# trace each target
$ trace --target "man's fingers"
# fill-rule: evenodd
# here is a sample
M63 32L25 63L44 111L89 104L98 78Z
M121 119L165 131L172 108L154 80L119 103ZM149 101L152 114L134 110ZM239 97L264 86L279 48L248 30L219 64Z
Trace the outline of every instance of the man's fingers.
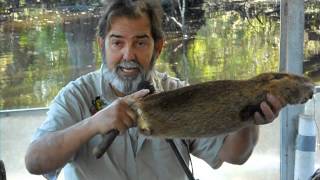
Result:
M127 110L127 112L130 122L131 123L127 125L131 125L128 127L136 126L137 122L136 124L137 118L138 117L136 113L131 110Z
M134 127L138 124L136 122L137 117L136 113L130 109L127 109L125 113L121 119L121 123L119 124L120 126L119 130L121 133L121 134L128 129L132 127Z
M141 90L136 92L130 95L126 96L123 98L126 103L130 106L138 100L145 96L150 92L149 89L143 89Z
M116 101L119 103L115 104L119 107L117 109L118 112L116 117L116 121L114 126L122 133L127 129L136 125L137 114L135 113L133 109L134 103L138 101L139 99L143 97L149 93L149 91L148 89L144 89L130 95L120 98Z
M275 115L271 108L266 102L262 102L260 106L261 109L264 115L266 120L269 122L271 122L275 117Z
M274 120L276 116L269 105L265 102L262 102L260 105L260 106L262 113L261 115L259 112L257 112L254 114L255 124L258 125L266 124L270 123Z
M274 120L275 116L271 108L266 102L262 102L260 105L260 106L262 113L261 115L259 112L255 112L254 117L256 126L257 125L259 125L271 123Z
M131 96L136 99L142 98L143 97L147 95L150 91L149 89L143 89L141 90L136 92L130 95Z
M260 113L256 112L255 112L254 116L255 124L258 125L266 124L267 123L265 119Z
M280 98L276 98L276 97L270 94L267 94L267 101L273 106L271 107L274 112L275 113L279 112L284 105L283 102L281 102Z

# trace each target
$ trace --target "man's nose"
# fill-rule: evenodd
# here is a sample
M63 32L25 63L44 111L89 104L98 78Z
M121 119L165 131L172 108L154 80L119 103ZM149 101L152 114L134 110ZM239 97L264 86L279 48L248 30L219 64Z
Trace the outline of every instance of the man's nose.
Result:
M124 61L125 60L132 60L136 58L135 56L135 52L133 48L132 47L128 47L126 48L125 48L123 56Z

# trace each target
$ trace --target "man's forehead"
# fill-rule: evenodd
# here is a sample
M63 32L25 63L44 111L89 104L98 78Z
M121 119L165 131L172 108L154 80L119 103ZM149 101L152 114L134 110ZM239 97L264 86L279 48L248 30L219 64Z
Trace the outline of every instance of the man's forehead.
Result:
M112 23L111 21L109 32L107 32L107 37L128 38L152 38L151 31L151 25L148 17L146 16L140 16L142 17L133 18L123 17L119 17L113 18Z

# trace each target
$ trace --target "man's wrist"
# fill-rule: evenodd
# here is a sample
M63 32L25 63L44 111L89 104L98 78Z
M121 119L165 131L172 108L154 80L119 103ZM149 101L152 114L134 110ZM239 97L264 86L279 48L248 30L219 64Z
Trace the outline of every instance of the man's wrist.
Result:
M91 137L96 136L94 135L100 134L100 130L99 125L100 124L96 123L96 120L94 116L92 116L84 120L84 125L85 131L87 131L90 136Z

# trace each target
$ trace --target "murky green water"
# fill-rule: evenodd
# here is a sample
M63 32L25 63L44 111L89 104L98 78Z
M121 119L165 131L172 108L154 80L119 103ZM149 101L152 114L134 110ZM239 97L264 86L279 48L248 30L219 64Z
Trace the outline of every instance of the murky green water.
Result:
M99 68L101 63L100 56L95 40L95 29L97 22L98 14L91 10L74 12L62 12L58 10L47 10L40 8L26 8L0 23L0 109L8 109L38 107L47 106L53 98L64 85L81 75ZM246 17L235 11L210 10L207 6L201 20L195 18L190 20L199 21L199 26L193 26L185 41L181 37L181 32L173 30L167 30L167 40L162 54L156 66L159 71L167 71L170 75L189 80L192 83L221 79L244 79L263 72L278 71L280 37L279 39L280 22L275 13L271 16L258 15L254 17ZM319 25L313 25L309 28L313 34L306 32L305 51L306 58L320 56L320 40ZM311 63L309 71L319 71L320 61L307 61ZM320 16L313 12L315 16L310 21Z

